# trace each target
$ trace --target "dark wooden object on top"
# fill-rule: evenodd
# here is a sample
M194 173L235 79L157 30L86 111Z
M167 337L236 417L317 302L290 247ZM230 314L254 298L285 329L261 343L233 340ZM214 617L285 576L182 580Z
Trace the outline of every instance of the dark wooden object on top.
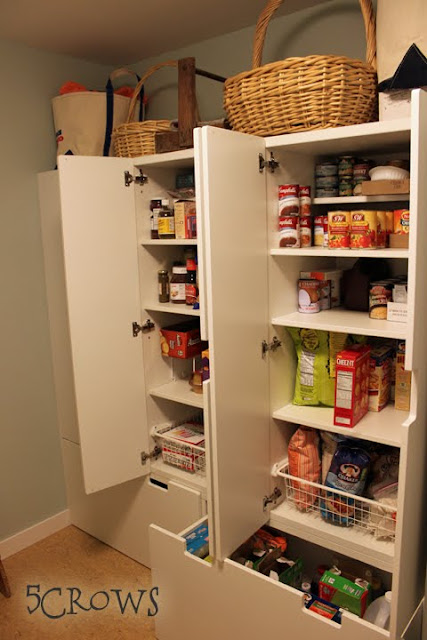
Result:
M178 131L173 131L155 134L155 139L156 153L161 153L189 148L193 147L193 129L198 125L198 111L196 97L196 86L195 79L197 74L214 80L220 82L225 82L225 78L196 68L195 59L191 57L178 60Z
M11 593L7 576L2 562L0 557L0 590L5 596L9 598L11 595Z

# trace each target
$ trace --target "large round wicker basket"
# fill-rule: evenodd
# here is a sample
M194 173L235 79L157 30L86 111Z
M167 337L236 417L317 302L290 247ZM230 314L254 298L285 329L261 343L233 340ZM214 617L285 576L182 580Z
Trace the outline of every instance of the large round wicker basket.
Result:
M264 136L307 130L364 123L377 119L376 35L375 18L371 0L359 0L364 21L367 43L366 62L350 58L328 55L290 58L261 66L262 56L266 32L270 19L283 0L269 0L257 22L251 71L241 73L227 80L224 89L224 106L232 128L245 133Z
M113 135L114 151L116 156L123 157L136 157L142 155L155 154L155 134L160 132L169 131L171 127L171 120L148 120L140 122L133 122L134 112L138 98L144 84L149 77L159 69L166 66L170 67L177 66L179 62L169 60L153 66L143 75L135 88L133 96L130 105L126 123L119 126L114 130Z

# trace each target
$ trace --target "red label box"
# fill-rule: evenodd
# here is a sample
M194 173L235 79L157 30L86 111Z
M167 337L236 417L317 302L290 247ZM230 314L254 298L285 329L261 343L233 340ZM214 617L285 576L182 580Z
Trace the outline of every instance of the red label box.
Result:
M369 390L369 368L370 347L365 345L355 345L338 353L336 359L335 401L334 416L334 425L341 426L352 428L368 412Z

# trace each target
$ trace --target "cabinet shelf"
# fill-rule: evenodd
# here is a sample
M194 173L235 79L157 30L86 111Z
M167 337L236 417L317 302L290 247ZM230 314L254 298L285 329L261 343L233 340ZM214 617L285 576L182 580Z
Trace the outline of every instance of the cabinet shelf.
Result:
M150 389L149 394L153 397L165 399L191 406L201 408L204 406L203 399L203 394L198 394L193 391L190 386L188 380L178 379L157 387Z
M159 154L152 154L139 157L133 159L133 162L136 167L144 167L146 166L162 168L186 168L194 166L194 148L185 149Z
M200 309L194 309L190 306L184 304L164 303L155 302L146 304L143 308L147 311L157 311L175 314L195 316L200 316Z
M175 480L190 488L201 491L203 496L206 492L207 485L206 481L206 477L196 473L190 473L172 465L164 463L161 458L151 463L151 473L156 476L160 476L165 479L166 482L170 480Z
M407 425L408 413L394 409L391 405L386 407L380 412L368 412L354 428L347 428L333 425L333 408L314 406L298 406L289 404L273 412L274 419L341 434L350 437L358 438L396 447L401 447L403 439L403 430Z
M296 312L273 318L271 322L276 326L283 326L314 329L328 331L359 334L369 336L376 336L385 338L406 339L408 330L406 323L396 323L385 320L370 319L368 312L363 312L351 311L340 308L325 310L315 314L307 314Z
M320 516L310 512L301 512L285 500L270 513L270 524L275 527L287 533L340 553L389 572L393 572L395 544L391 541L375 539L369 532L364 532L359 529L352 527L343 528L327 522Z
M351 258L357 259L362 257L365 258L392 258L409 259L409 249L362 249L358 250L344 249L329 249L326 247L314 247L290 249L292 248L275 248L270 250L270 255L277 256L303 256L312 257Z
M347 204L349 205L362 203L365 204L369 203L396 202L409 202L410 197L409 194L396 194L392 195L370 195L348 196L335 197L325 198L313 198L313 204L318 205L343 204Z
M197 245L197 239L148 239L141 242L141 246L151 246L155 245L160 246L190 246Z

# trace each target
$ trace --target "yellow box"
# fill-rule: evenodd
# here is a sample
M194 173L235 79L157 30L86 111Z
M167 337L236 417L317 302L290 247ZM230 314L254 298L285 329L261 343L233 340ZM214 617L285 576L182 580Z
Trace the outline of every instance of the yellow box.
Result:
M191 235L189 235L188 224L188 216L196 214L196 206L194 201L185 200L181 200L176 202L174 206L175 222L175 237L178 239L184 239L194 237Z

